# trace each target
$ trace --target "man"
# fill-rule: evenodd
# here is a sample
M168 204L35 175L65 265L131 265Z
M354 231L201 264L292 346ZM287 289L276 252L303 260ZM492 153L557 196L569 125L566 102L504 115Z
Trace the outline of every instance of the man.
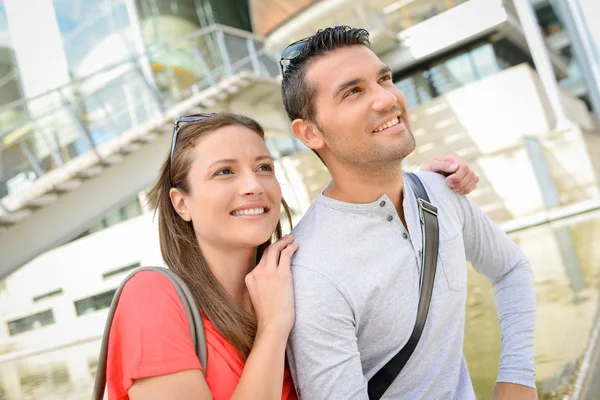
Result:
M410 130L405 97L393 84L391 70L370 50L367 31L346 27L327 28L304 41L291 45L282 55L283 73L282 94L295 136L318 154L330 171L332 180L292 233L300 245L292 265L296 300L296 323L291 335L288 355L294 381L301 399L367 399L367 381L405 345L414 327L419 297L420 261L422 247L416 197L403 178L400 162L415 149L415 140ZM496 399L536 399L533 346L535 316L535 299L532 272L529 264L515 244L468 199L450 190L440 175L422 171L419 176L438 212L440 242L437 269L428 317L420 341L405 367L384 395L384 399L475 399L474 393L463 354L467 269L467 260L493 283L497 312L502 331L502 346L497 383L492 397Z

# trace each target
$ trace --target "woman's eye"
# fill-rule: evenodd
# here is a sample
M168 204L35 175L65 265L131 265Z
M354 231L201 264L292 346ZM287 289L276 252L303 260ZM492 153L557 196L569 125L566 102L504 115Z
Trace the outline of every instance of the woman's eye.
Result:
M215 173L215 176L229 175L233 173L232 170L228 168L225 168L220 170Z
M260 166L259 165L258 171L269 172L273 171L274 169L273 165L271 164L264 164Z

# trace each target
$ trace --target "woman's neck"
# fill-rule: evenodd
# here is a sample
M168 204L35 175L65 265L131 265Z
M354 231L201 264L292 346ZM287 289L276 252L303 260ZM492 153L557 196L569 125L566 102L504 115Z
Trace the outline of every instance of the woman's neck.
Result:
M201 246L203 254L209 267L216 278L231 298L234 304L241 309L248 311L252 311L252 306L250 298L245 282L245 276L256 266L256 249L243 249L221 248L205 244Z

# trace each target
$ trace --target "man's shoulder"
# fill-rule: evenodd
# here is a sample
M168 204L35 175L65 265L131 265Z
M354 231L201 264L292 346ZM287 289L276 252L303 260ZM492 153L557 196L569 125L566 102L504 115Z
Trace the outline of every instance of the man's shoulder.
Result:
M448 204L457 205L460 200L460 198L464 196L454 192L450 189L446 181L446 177L438 173L427 171L420 171L414 174L420 179L424 186L431 201L440 205L446 205Z
M436 193L442 193L444 194L448 192L452 193L446 182L445 177L441 174L429 171L421 171L413 173L422 181L429 193L430 190Z
M329 220L336 217L331 215L331 210L324 206L319 201L318 197L309 207L300 220L292 230L292 235L298 240L305 240L312 237L325 234L327 230Z
M347 213L333 209L321 203L316 199L292 231L294 241L300 245L292 260L293 265L309 269L325 276L335 276L345 257L345 249L349 241L349 235L357 231L348 227L352 222Z

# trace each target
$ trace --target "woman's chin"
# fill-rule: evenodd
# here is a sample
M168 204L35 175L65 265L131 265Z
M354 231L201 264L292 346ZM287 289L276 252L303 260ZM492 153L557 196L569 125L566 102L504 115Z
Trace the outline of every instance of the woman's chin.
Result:
M239 240L243 241L244 245L250 248L255 248L262 245L266 242L270 241L273 235L273 232L256 232L247 235Z

